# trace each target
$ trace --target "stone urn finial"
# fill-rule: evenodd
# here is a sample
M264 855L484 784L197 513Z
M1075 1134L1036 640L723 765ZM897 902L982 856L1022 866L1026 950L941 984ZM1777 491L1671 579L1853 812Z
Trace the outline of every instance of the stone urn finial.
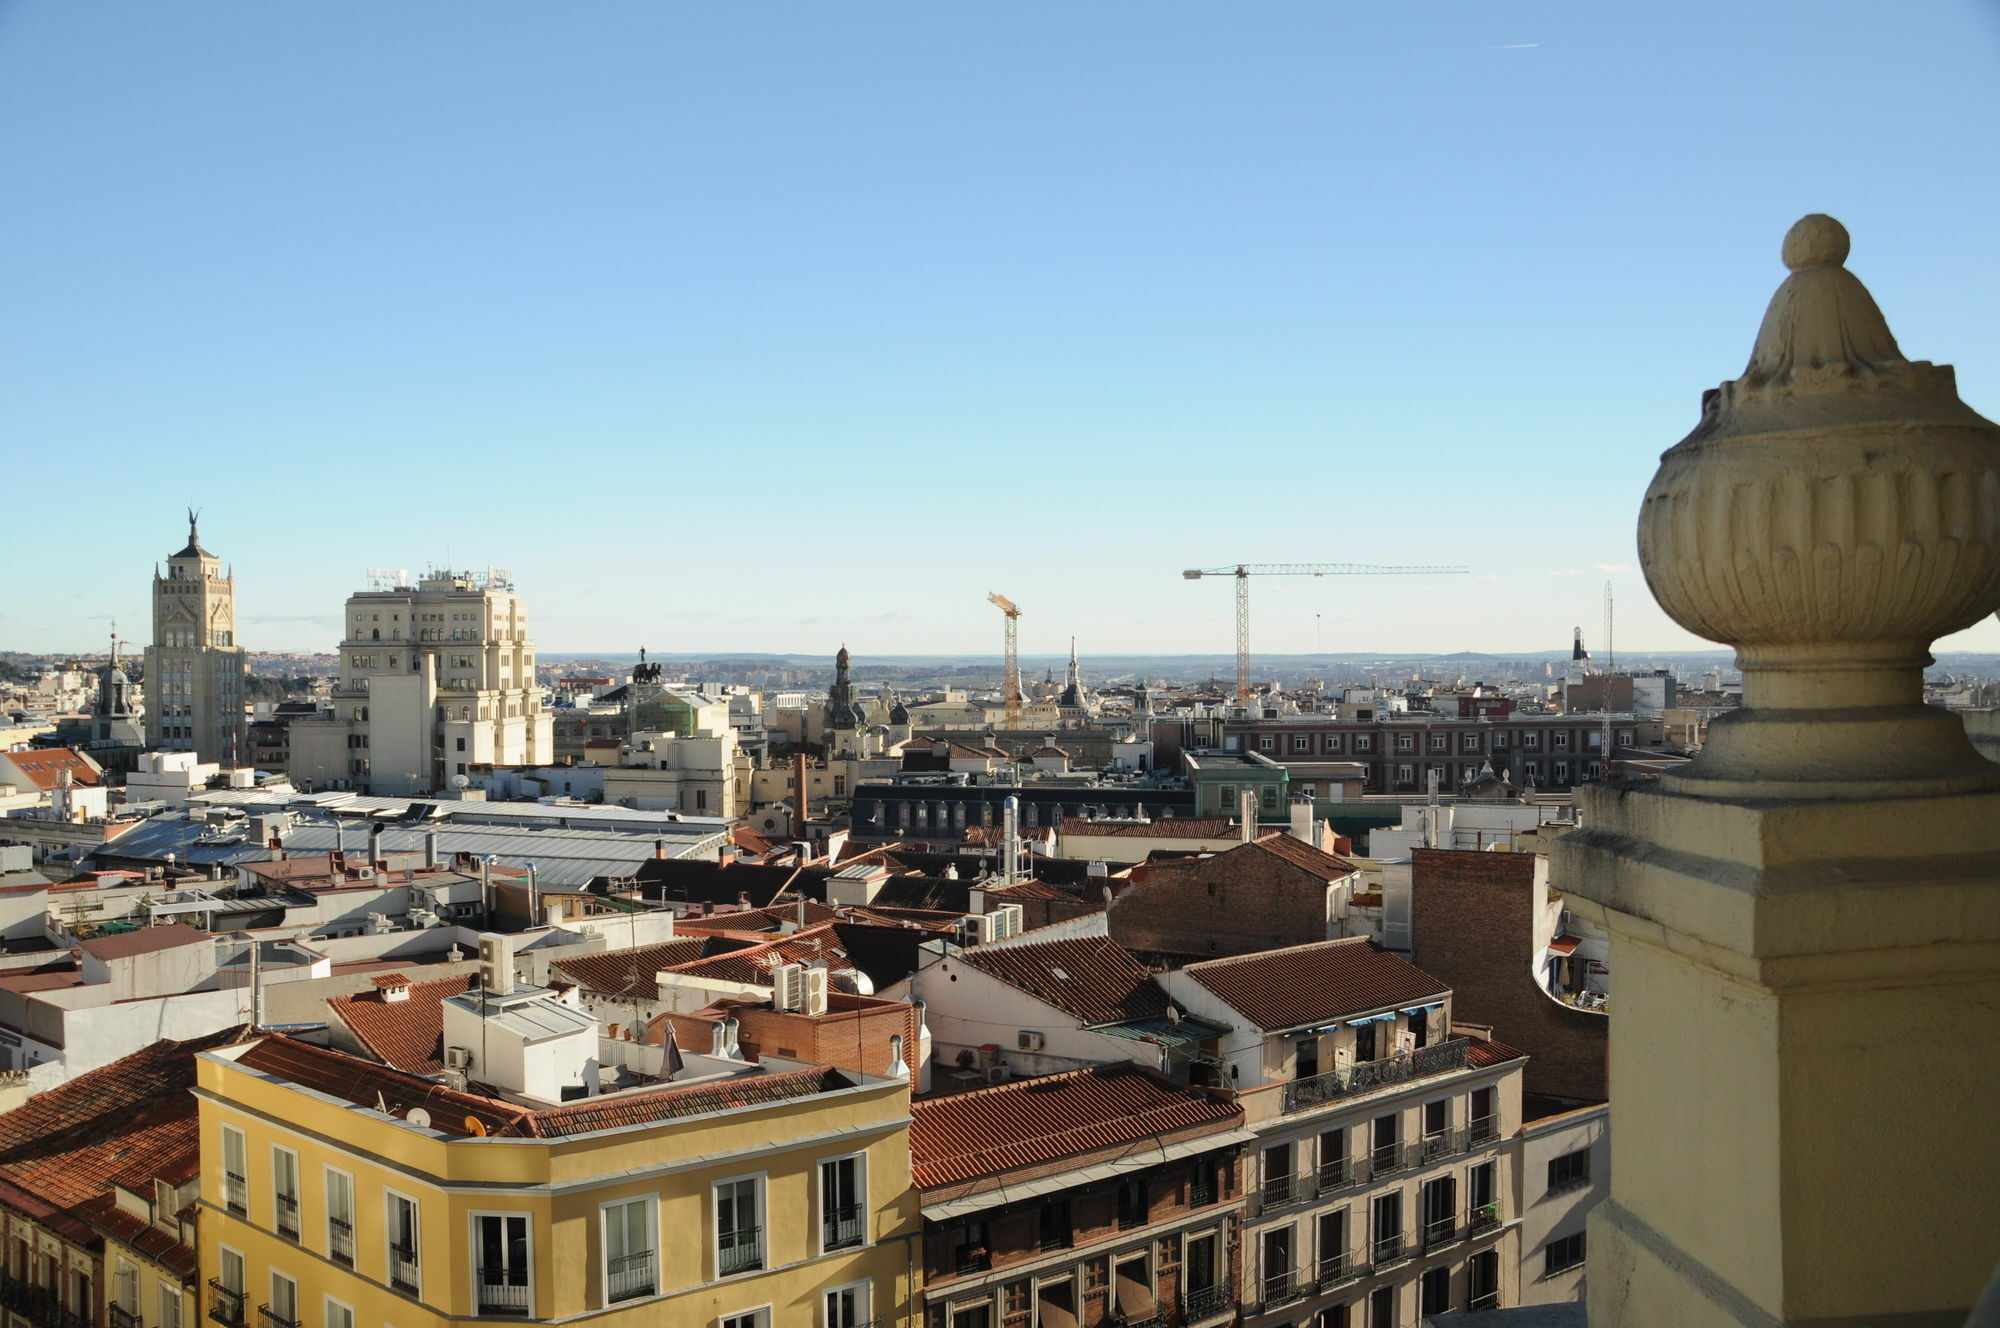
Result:
M1713 723L1707 747L1675 782L1680 791L1717 796L1883 796L2000 786L2000 769L1974 751L1955 716L1922 705L1922 672L1935 638L1968 627L2000 607L2000 429L1962 403L1951 367L1905 359L1867 287L1844 267L1850 239L1838 220L1815 213L1792 226L1782 250L1790 274L1772 298L1743 376L1705 394L1700 423L1664 456L1640 511L1638 544L1648 583L1669 617L1699 636L1734 646L1745 677L1743 710Z

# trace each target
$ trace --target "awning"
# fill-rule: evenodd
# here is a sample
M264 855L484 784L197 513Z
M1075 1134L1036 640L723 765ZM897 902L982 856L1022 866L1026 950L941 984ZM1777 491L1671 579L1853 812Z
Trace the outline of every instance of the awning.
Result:
M1227 1147L1256 1143L1260 1136L1252 1130L1235 1129L1159 1146L1150 1144L1136 1146L1116 1159L1010 1183L1003 1182L991 1188L925 1206L921 1214L928 1221L947 1221L1030 1198L1114 1179L1170 1161Z
M1399 1016L1394 1012L1389 1012L1346 1021L1351 1026L1359 1026L1377 1022L1393 1021Z
M1567 955L1574 953L1581 941L1580 937L1570 934L1564 934L1556 937L1548 943L1548 949L1558 954Z
M1144 1274L1144 1265L1140 1261L1120 1266L1116 1278L1116 1309L1128 1319L1135 1322L1152 1318L1156 1313L1155 1301L1151 1292L1140 1279Z
M1442 1008L1442 1002L1434 1002L1432 1003L1404 1009L1400 1012L1406 1016L1421 1014Z
M1077 1322L1072 1308L1051 1297L1054 1293L1059 1293L1066 1298L1070 1292L1070 1283L1057 1283L1044 1288L1038 1304L1038 1320L1042 1328L1077 1328Z
M1086 1030L1123 1039L1156 1043L1168 1046L1195 1046L1204 1041L1222 1037L1229 1033L1229 1028L1184 1015L1178 1022L1163 1018L1128 1021L1092 1027Z

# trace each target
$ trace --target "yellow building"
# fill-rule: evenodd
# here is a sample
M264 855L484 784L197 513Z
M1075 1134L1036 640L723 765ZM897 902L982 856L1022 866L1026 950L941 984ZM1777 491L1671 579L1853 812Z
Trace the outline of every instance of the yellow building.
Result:
M807 1324L841 1328L905 1318L920 1223L908 1168L909 1083L767 1059L760 1067L718 1054L688 1054L675 1080L539 1103L517 1090L463 1091L277 1035L202 1056L197 1090L203 1153L200 1236L209 1317L254 1328L424 1328L472 1317L728 1328ZM505 1074L506 1054L448 1045L466 1035L446 1012L446 1053L491 1060L480 1076ZM527 1060L567 1042L560 1033L525 1047ZM546 1015L549 1003L525 1011L514 1001L515 1021Z

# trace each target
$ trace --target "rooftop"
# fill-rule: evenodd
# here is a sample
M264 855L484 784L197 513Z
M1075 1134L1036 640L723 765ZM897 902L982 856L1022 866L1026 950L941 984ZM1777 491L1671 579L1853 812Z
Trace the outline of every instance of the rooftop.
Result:
M371 978L376 989L328 999L328 1010L348 1028L364 1048L387 1065L410 1074L427 1076L442 1075L442 1004L448 998L464 994L472 982L470 973L413 983L406 974L397 972ZM402 1000L390 1002L383 993L392 986L408 986L408 997Z
M1363 936L1190 964L1182 971L1262 1030L1269 1032L1327 1024L1349 1015L1441 999L1451 988L1406 961L1379 948Z
M1164 1016L1168 1009L1167 997L1143 965L1105 935L1028 941L997 946L976 946L957 953L956 958L1089 1025Z

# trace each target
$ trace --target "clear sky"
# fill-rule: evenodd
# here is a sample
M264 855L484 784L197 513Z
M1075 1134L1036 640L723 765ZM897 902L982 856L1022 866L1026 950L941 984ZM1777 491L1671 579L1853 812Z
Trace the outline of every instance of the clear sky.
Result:
M1621 649L1696 645L1655 609L1635 568L1634 513L1659 454L1694 423L1702 390L1741 371L1795 217L1832 212L1908 355L1955 363L1968 402L2000 416L2000 6L1978 0L1576 4L1410 2L624 3L0 0L0 487L10 521L0 649L86 648L118 622L144 634L152 563L183 543L183 505L202 506L204 543L235 565L244 645L331 649L343 599L372 567L505 565L517 575L545 650L997 651L996 589L1022 605L1022 650L1227 651L1230 587L1179 570L1246 560L1470 564L1474 577L1267 581L1256 586L1259 650L1539 650L1598 635L1603 581L1617 588ZM2000 649L1991 621L1943 646Z

